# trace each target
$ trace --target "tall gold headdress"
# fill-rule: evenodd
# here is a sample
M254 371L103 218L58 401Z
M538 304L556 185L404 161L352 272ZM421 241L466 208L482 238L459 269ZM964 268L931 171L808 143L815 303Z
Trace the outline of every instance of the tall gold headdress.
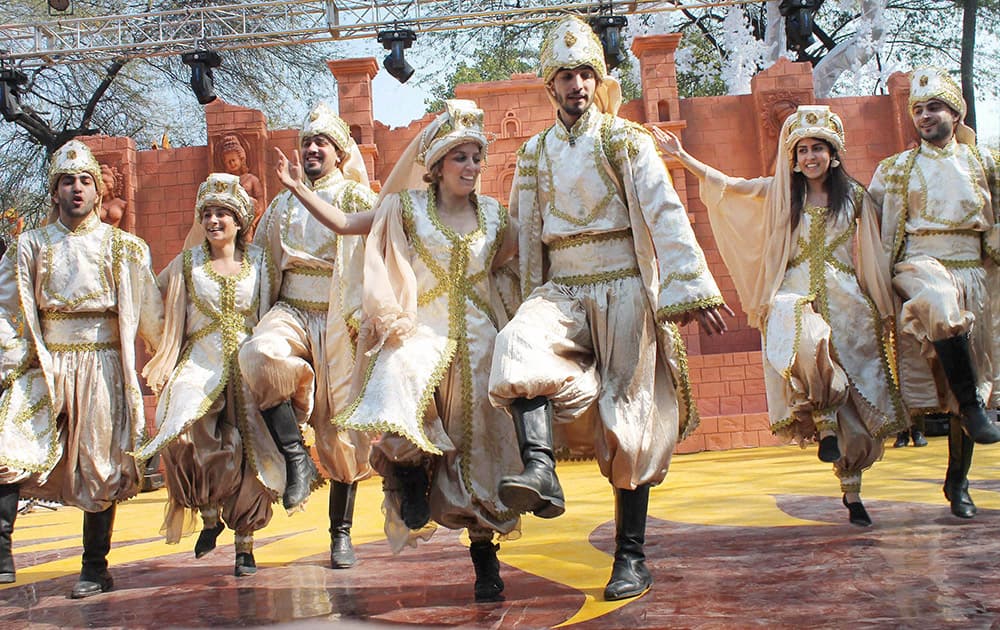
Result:
M959 114L960 118L955 130L956 141L966 144L975 144L975 132L963 122L967 113L967 106L960 87L948 73L942 69L933 67L920 67L911 72L910 92L908 104L911 111L915 104L933 100L938 100L946 104Z
M240 183L239 176L226 173L211 173L199 187L195 205L195 222L200 222L202 213L205 208L211 206L217 206L225 208L233 212L240 224L241 228L246 229L254 220L253 202L250 196Z
M54 193L59 179L62 175L87 173L93 178L99 195L104 196L104 188L100 165L87 145L77 140L71 140L56 150L51 159L48 173L50 194Z
M354 140L351 136L349 125L324 103L320 102L308 113L301 127L299 137L300 144L303 139L314 135L321 134L330 138L334 143L346 156L344 160L339 167L346 178L368 186L369 180L363 158Z
M608 72L604 59L604 50L597 36L588 24L575 16L568 16L561 19L545 38L540 51L540 76L547 85L560 69L572 69L589 65L595 72L598 79L598 85L595 91L594 102L602 112L616 114L621 104L621 88L617 81Z
M831 144L838 153L843 153L845 149L844 127L841 118L826 105L801 105L786 121L787 132L784 142L784 150L789 155L793 157L796 145L802 138L818 138L826 141Z

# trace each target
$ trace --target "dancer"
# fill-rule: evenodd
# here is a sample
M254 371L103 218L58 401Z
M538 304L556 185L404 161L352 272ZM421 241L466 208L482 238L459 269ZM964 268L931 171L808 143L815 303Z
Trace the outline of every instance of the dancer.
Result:
M945 71L935 68L922 68L912 71L909 100L912 121L920 138L919 146L883 160L874 174L869 192L882 209L882 241L892 264L892 285L902 302L898 317L899 371L903 396L913 415L945 410L956 414L950 423L949 456L944 488L952 513L961 518L972 518L977 510L968 491L968 477L975 442L986 444L1000 441L1000 430L987 416L984 403L992 398L995 361L991 299L988 288L997 281L995 265L1000 261L1000 234L998 226L1000 173L990 153L976 149L974 132L963 123L967 107L959 87Z
M255 244L264 249L269 293L260 298L271 309L261 318L252 335L239 350L239 366L272 435L288 464L283 504L287 510L298 510L319 478L298 425L307 421L315 432L318 457L332 481L329 506L332 568L350 568L357 561L350 538L357 482L370 474L370 439L364 433L339 429L329 421L349 400L357 312L359 308L363 245L358 237L340 237L313 218L290 192L284 191L273 200L255 232ZM376 196L369 187L364 162L345 122L322 103L308 114L299 135L303 169L312 191L347 214L372 209Z
M168 544L177 544L181 536L190 533L194 515L200 512L203 528L194 547L198 559L215 548L217 538L227 523L236 533L235 576L240 577L257 573L253 550L253 532L266 526L272 515L271 505L284 489L285 465L242 378L237 359L237 349L266 310L258 296L268 293L263 267L263 250L246 243L244 235L254 221L254 202L235 175L214 172L200 185L194 211L207 236L202 244L179 254L161 274L160 283L166 299L166 317L162 344L142 373L159 396L156 417L158 433L138 450L136 457L143 462L162 450L168 499L162 531Z
M52 156L48 177L55 220L41 228L22 233L0 263L0 371L3 392L0 396L0 582L14 582L15 574L10 545L19 494L78 507L84 511L82 571L69 596L82 599L112 589L113 583L107 561L117 503L137 494L143 470L131 455L146 429L143 402L135 367L135 341L141 335L151 353L159 343L163 321L162 303L151 268L149 249L141 239L99 221L103 185L100 167L88 147L76 140L64 144Z
M697 176L719 250L730 271L750 324L761 331L768 407L773 432L804 444L821 435L819 459L833 463L851 523L864 527L873 523L860 498L862 473L883 455L883 439L907 425L907 419L890 363L893 350L887 326L894 316L887 260L880 246L878 217L863 187L849 176L841 162L845 150L843 121L826 106L801 106L784 123L779 139L774 176L750 180L729 177L689 155L674 134L654 129L659 146Z
M497 200L475 194L488 143L482 129L483 113L472 101L448 100L444 111L411 142L384 185L366 249L363 323L358 355L371 356L367 366L358 363L360 394L335 420L338 425L369 432L384 432L371 457L376 470L384 477L386 533L395 552L434 533L430 520L452 529L467 528L475 574L475 601L501 601L503 588L493 535L505 539L518 534L519 517L499 500L496 489L501 476L519 470L513 430L505 414L491 405L487 396L489 371L496 332L507 320L493 282L491 273L514 253L517 229ZM371 224L371 214L345 215L329 204L316 203L314 194L287 172L287 160L279 159L279 176L312 212L334 230L365 232Z
M616 550L612 575L603 595L610 601L635 596L649 588L653 580L645 565L644 544L649 488L664 480L676 442L698 424L686 371L686 355L677 325L696 319L710 334L727 330L719 309L727 310L653 140L643 128L615 116L621 97L617 82L607 74L602 47L590 27L576 17L566 17L548 33L541 49L542 78L559 115L556 124L530 139L520 150L511 196L511 213L519 219L519 261L524 302L497 338L490 380L490 395L494 405L511 408L524 471L501 479L499 497L506 506L546 518L557 517L566 507L554 469L552 421L571 422L585 416L594 421L593 444L601 470L614 489L616 501Z

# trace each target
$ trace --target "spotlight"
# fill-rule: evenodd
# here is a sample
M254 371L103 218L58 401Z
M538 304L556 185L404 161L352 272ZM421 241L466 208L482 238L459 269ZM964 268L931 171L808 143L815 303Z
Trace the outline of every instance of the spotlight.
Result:
M13 122L19 119L24 113L19 102L19 87L26 84L28 80L27 76L22 71L9 67L5 67L0 70L0 112L6 122Z
M61 12L66 12L70 7L70 0L48 0L48 4L50 12L54 11Z
M383 61L384 68L401 83L405 83L414 73L412 66L405 60L403 51L411 47L412 43L416 38L415 32L408 29L397 29L393 30L382 31L377 34L377 41L383 44L384 48L390 51Z
M217 52L210 50L199 50L182 54L182 62L191 67L191 87L199 103L203 105L210 103L217 98L214 89L212 69L221 65L221 57Z
M816 41L813 36L814 26L814 15L822 5L824 0L782 0L779 5L779 13L784 17L787 48L794 51L804 51Z

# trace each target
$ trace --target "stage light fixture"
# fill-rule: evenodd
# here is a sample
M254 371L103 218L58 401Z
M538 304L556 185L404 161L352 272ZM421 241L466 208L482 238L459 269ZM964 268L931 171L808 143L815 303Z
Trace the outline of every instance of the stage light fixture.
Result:
M5 67L0 70L0 113L6 122L13 122L17 120L23 115L23 111L20 105L18 91L19 87L26 84L28 80L27 76L22 71L9 67Z
M600 39L604 52L605 61L609 71L620 65L627 59L622 43L621 30L628 25L627 17L618 15L599 15L591 20L591 26Z
M48 4L50 11L65 12L72 6L70 0L48 0Z
M220 54L211 50L198 50L182 54L182 62L191 67L191 87L199 103L205 105L214 101L217 97L214 91L214 85L212 69L220 66L222 60Z
M785 22L786 46L790 51L804 51L816 42L813 33L815 29L814 16L825 0L782 0L779 4L779 12L783 17Z
M377 41L383 45L385 49L389 50L389 54L383 59L383 66L389 73L401 83L405 83L414 73L414 69L405 59L403 51L411 47L416 38L415 32L408 29L396 29L378 32Z

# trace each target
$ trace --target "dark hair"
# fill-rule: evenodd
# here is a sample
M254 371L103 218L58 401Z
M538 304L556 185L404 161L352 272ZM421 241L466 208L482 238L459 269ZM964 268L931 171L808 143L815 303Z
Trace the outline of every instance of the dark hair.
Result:
M852 194L855 185L861 185L847 173L842 163L838 167L829 166L827 177L823 184L828 197L828 208L833 213L845 212L851 220L855 212ZM791 229L794 230L800 222L807 191L807 179L805 175L793 170L791 174L791 193L790 197L791 205ZM834 159L840 159L836 149L826 140L820 139L827 147L831 156L831 164ZM795 161L795 146L791 160Z
M443 162L443 157L436 161L427 171L422 178L425 183L432 184L437 184L441 181Z

